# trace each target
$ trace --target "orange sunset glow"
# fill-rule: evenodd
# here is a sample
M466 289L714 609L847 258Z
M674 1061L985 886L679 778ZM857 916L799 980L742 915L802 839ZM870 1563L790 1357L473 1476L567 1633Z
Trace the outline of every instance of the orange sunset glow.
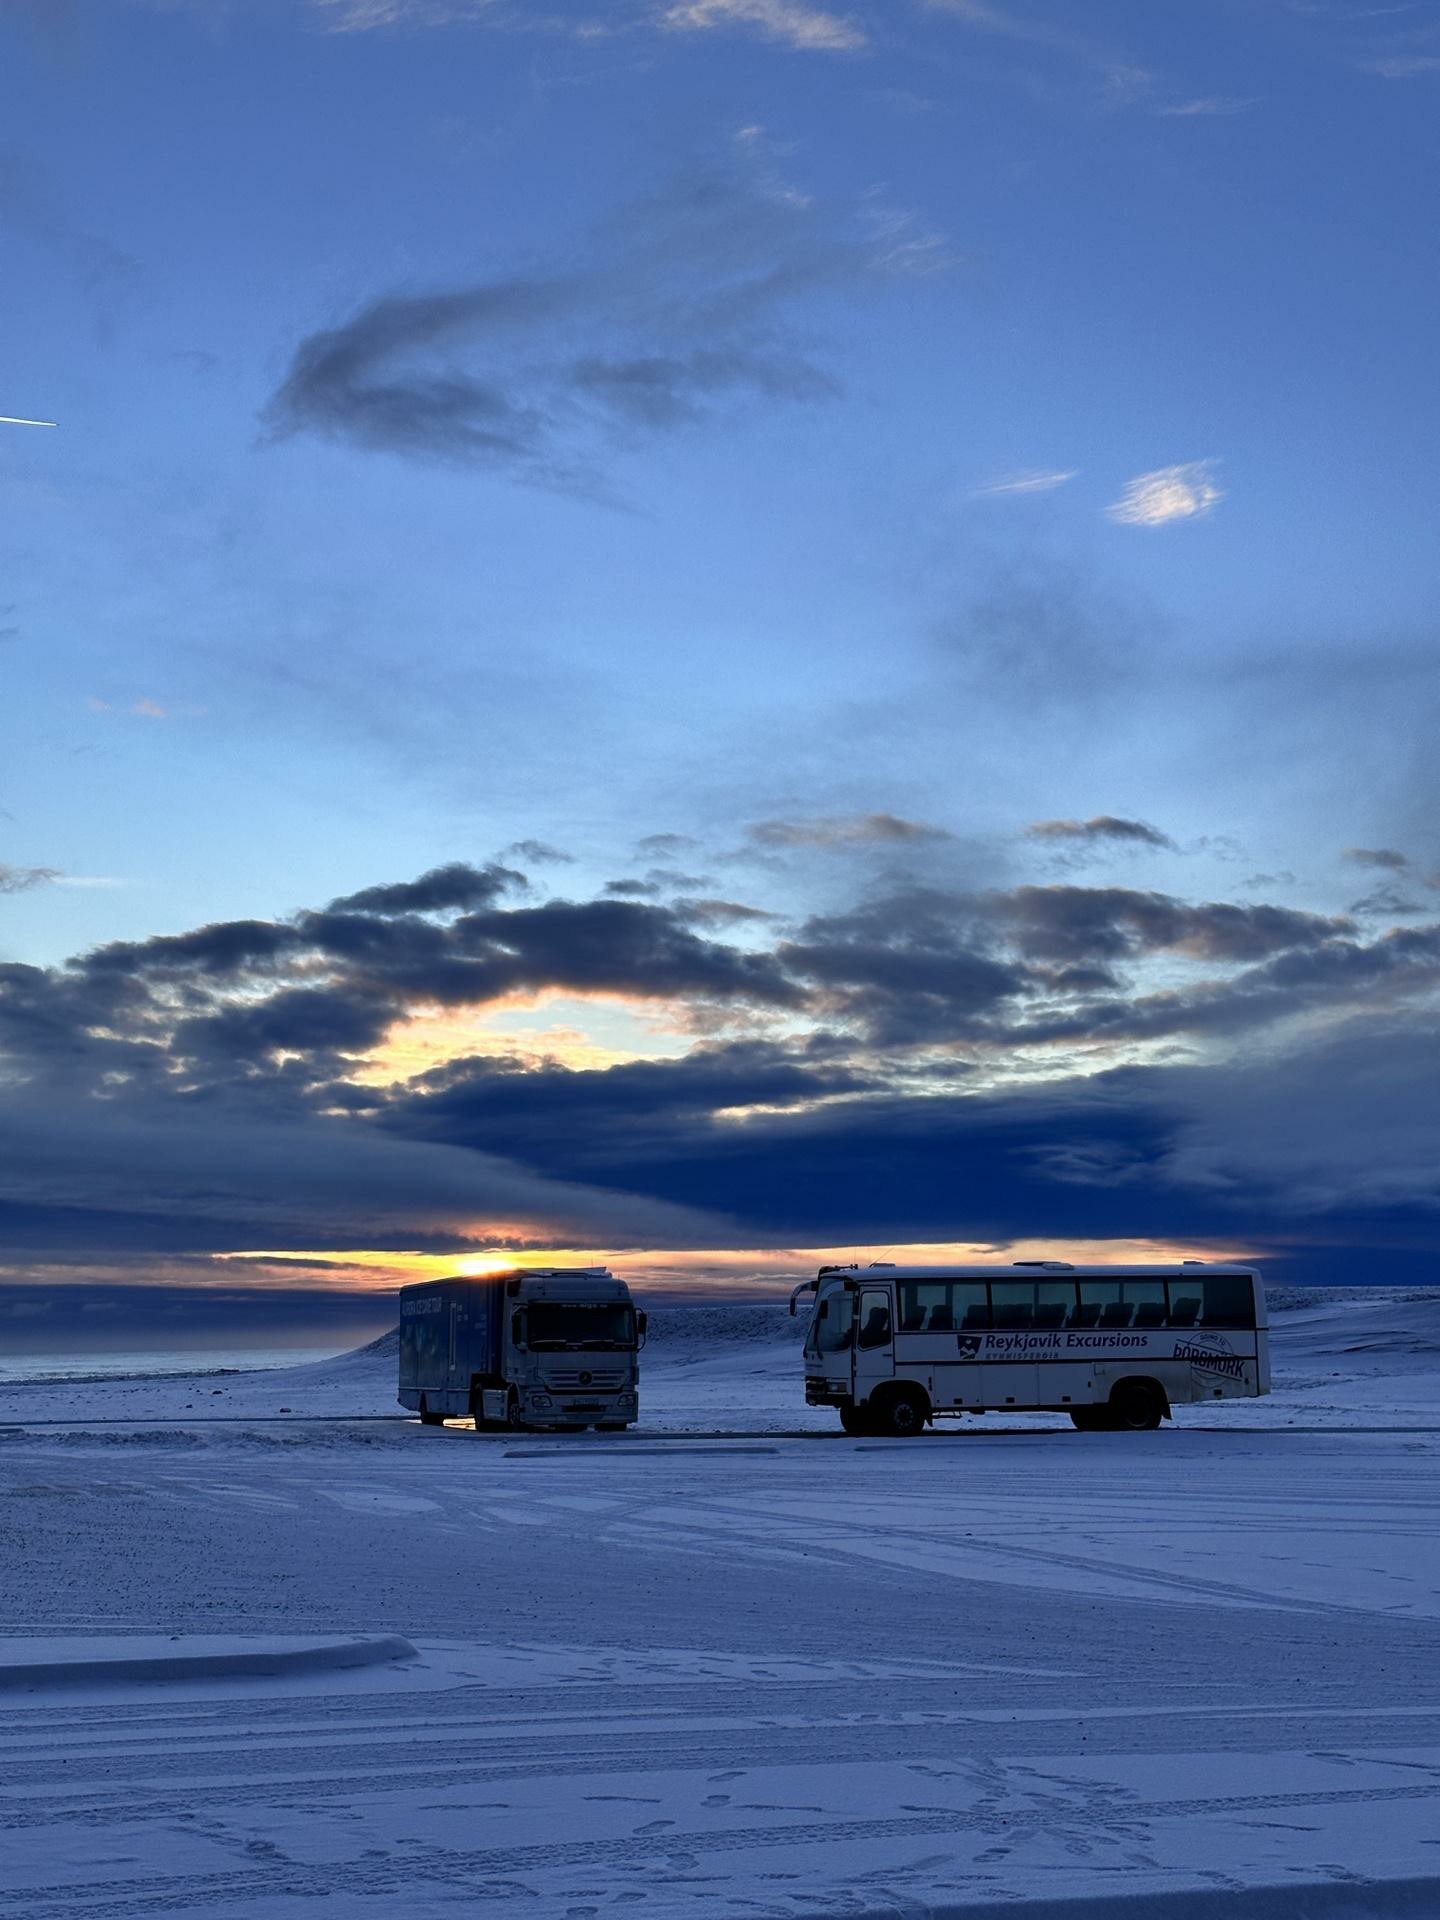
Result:
M297 1262L325 1263L315 1282L382 1293L419 1280L478 1276L517 1269L606 1265L640 1291L674 1290L696 1298L783 1295L822 1265L879 1262L926 1265L1021 1261L1063 1258L1073 1263L1112 1262L1121 1264L1250 1257L1243 1248L1217 1248L1171 1241L1066 1241L1064 1246L1029 1240L1002 1246L957 1242L799 1248L608 1251L602 1248L504 1248L449 1254L383 1251L248 1251L213 1255L216 1268L245 1265L257 1283L286 1281Z

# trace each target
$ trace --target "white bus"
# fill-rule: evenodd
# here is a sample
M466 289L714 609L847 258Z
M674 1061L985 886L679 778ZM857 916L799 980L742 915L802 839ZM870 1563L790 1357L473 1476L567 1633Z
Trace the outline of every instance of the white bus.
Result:
M913 1435L937 1416L1029 1410L1066 1411L1080 1430L1154 1430L1175 1406L1269 1392L1268 1319L1260 1276L1253 1267L1187 1261L1179 1265L1083 1266L1048 1260L1007 1265L826 1267L791 1295L792 1315L807 1291L816 1294L804 1350L807 1404L835 1406L847 1434Z

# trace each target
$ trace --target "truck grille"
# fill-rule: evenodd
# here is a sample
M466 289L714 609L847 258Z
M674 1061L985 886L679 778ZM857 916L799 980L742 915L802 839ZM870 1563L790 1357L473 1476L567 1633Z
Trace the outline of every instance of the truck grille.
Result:
M590 1366L577 1363L563 1366L549 1366L544 1369L545 1384L553 1390L571 1392L581 1389L599 1393L617 1391L627 1384L627 1368L613 1366Z

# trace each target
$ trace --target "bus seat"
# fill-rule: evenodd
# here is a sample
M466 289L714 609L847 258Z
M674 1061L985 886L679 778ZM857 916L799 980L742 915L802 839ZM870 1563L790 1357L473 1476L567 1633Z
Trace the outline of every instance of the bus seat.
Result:
M1197 1296L1172 1299L1170 1314L1170 1325L1178 1327L1190 1327L1195 1325L1199 1314L1201 1302Z
M1098 1303L1082 1303L1072 1309L1067 1324L1072 1327L1081 1328L1094 1328L1098 1323L1101 1309Z
M991 1323L989 1306L977 1306L968 1306L963 1319L962 1330L988 1329Z
M1143 1328L1148 1329L1159 1328L1165 1324L1166 1311L1163 1302L1142 1302L1135 1308L1134 1325L1137 1329Z
M1098 1325L1103 1329L1113 1329L1129 1327L1134 1309L1130 1303L1122 1302L1112 1302L1104 1306Z
M1035 1310L1033 1323L1036 1328L1052 1329L1061 1327L1065 1324L1066 1308L1064 1302L1040 1304Z
M955 1331L953 1311L947 1306L936 1306L931 1310L924 1330L932 1332L951 1332Z

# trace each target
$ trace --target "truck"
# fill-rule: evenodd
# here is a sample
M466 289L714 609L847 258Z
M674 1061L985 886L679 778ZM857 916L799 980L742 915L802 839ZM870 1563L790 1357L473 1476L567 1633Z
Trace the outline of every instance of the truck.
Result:
M398 1400L429 1426L469 1416L479 1432L495 1427L622 1431L638 1418L638 1354L646 1335L646 1314L636 1310L625 1282L602 1266L578 1269L536 1268L421 1282L400 1288Z

